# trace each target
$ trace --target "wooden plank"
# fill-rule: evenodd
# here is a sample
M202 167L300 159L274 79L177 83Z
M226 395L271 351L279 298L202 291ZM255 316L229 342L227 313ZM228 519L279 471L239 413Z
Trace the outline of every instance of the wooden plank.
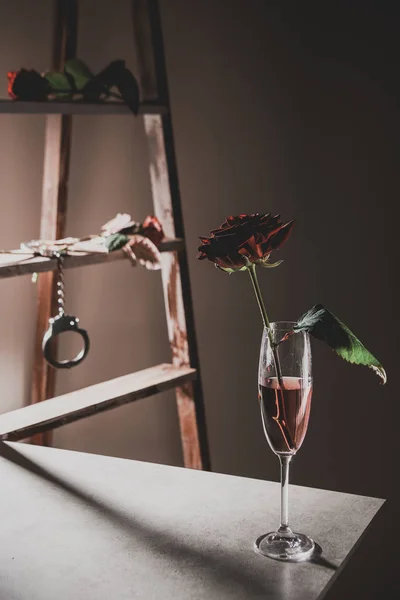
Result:
M160 102L160 87L156 71L156 66L155 53L157 49L153 45L154 41L152 33L152 25L149 10L149 5L147 0L133 0L132 4L133 16L134 41L138 66L139 84L142 99L146 101Z
M46 121L44 165L40 234L40 239L60 239L65 237L65 230L72 124L72 117L64 115L49 115ZM56 314L57 301L56 292L56 279L53 272L47 272L39 278L37 289L37 314L33 372L31 394L31 405L55 395L55 371L45 360L42 354L42 339L50 317ZM56 0L52 68L57 71L62 70L65 60L75 56L77 44L77 0ZM51 445L51 436L43 434L33 438L32 443ZM53 356L57 354L57 338L53 339Z
M0 279L2 279L29 274L55 271L57 268L57 260L43 257L38 257L26 259L23 253L21 254L0 254ZM105 252L96 254L82 254L65 257L63 265L64 269L80 267L90 265L103 264L125 259L128 257L122 250L109 253ZM159 248L160 252L172 252L181 250L183 246L183 240L179 239L167 239L161 243Z
M93 115L132 116L132 112L126 104L116 101L111 101L91 103L80 101L69 102L55 101L40 102L26 101L16 101L0 99L0 114L51 115L51 114L64 115ZM147 102L140 105L139 110L139 115L152 114L165 114L167 111L167 107L156 103Z
M169 389L177 385L181 385L195 378L196 370L188 367L180 367L169 364L162 364L114 379L32 405L0 415L0 440L18 441L38 433L48 431L87 417L155 394Z
M210 469L210 462L207 439L203 399L193 312L186 248L179 255L162 255L162 276L170 345L174 364L180 366L191 366L196 368L198 375L195 383L189 383L176 389L177 405L185 466L197 469ZM184 230L171 118L169 109L165 116L153 115L144 117L144 121L150 157L150 174L155 215L161 220L167 236L184 238ZM169 100L158 2L154 0L132 0L134 32L139 68L139 82L143 99L158 102L169 107Z

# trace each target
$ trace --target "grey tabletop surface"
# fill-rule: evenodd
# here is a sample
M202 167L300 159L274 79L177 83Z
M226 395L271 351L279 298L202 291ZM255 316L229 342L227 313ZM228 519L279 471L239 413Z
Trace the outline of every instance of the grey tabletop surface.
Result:
M253 551L254 540L261 534L276 527L279 519L279 484L272 482L189 470L181 468L20 444L0 443L0 524L1 534L0 557L0 600L128 600L136 599L191 600L233 600L246 599L313 600L321 597L384 502L379 499L304 487L290 486L291 521L294 528L310 535L324 550L317 562L287 564L260 556Z

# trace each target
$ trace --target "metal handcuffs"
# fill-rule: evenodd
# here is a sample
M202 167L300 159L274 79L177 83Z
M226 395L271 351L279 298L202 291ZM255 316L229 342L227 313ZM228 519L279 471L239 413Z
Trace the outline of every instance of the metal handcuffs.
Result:
M79 318L65 313L64 304L65 299L63 265L63 257L61 249L54 250L46 244L34 240L23 245L28 248L38 255L56 258L58 267L57 296L58 294L58 315L49 319L49 326L43 337L42 344L42 350L45 360L53 367L59 369L67 369L76 366L82 362L88 353L90 346L90 341L87 331L79 327ZM83 341L83 347L76 357L70 360L59 361L53 356L52 341L56 336L67 331L71 331L80 335Z
M49 319L49 326L43 337L42 346L42 350L44 357L49 364L55 368L60 369L66 369L76 366L82 362L88 353L90 346L90 341L87 331L79 327L79 318L65 313L64 304L65 297L64 286L63 261L63 256L57 251L52 254L57 259L58 265L58 279L57 283L58 307L58 315ZM79 334L83 340L83 347L76 357L70 360L58 361L52 354L52 347L51 340L61 333L71 331Z

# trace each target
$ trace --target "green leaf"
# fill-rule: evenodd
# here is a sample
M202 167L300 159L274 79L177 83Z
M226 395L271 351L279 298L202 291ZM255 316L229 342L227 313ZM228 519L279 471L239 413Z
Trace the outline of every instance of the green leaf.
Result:
M123 234L117 233L116 233L109 236L105 239L105 245L109 252L113 252L113 251L121 249L129 240L128 236Z
M44 76L48 82L51 88L51 92L57 95L57 97L67 97L73 93L73 89L68 78L64 73L52 72L47 72Z
M77 58L66 61L64 68L64 72L68 78L72 78L74 84L77 91L81 91L94 77L94 76L90 70L84 62Z
M369 351L344 323L343 323L332 313L322 305L318 304L302 316L294 327L294 332L306 331L316 338L325 342L343 359L351 363L359 365L364 365L374 370L382 380L383 385L387 380L387 375L382 365Z

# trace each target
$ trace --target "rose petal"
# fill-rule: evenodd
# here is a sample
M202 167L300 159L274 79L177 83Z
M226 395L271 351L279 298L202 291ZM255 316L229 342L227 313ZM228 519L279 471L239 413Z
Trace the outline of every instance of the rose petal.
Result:
M276 233L272 237L269 241L271 249L275 250L281 247L287 240L292 230L295 221L293 220L286 224Z
M198 257L201 261L206 258L220 267L235 270L248 266L249 262L260 263L269 257L271 251L280 247L288 238L293 225L293 221L285 224L279 221L280 215L271 216L271 214L252 213L229 216L219 228L212 230L209 238L203 237L199 239L202 243L198 250Z

